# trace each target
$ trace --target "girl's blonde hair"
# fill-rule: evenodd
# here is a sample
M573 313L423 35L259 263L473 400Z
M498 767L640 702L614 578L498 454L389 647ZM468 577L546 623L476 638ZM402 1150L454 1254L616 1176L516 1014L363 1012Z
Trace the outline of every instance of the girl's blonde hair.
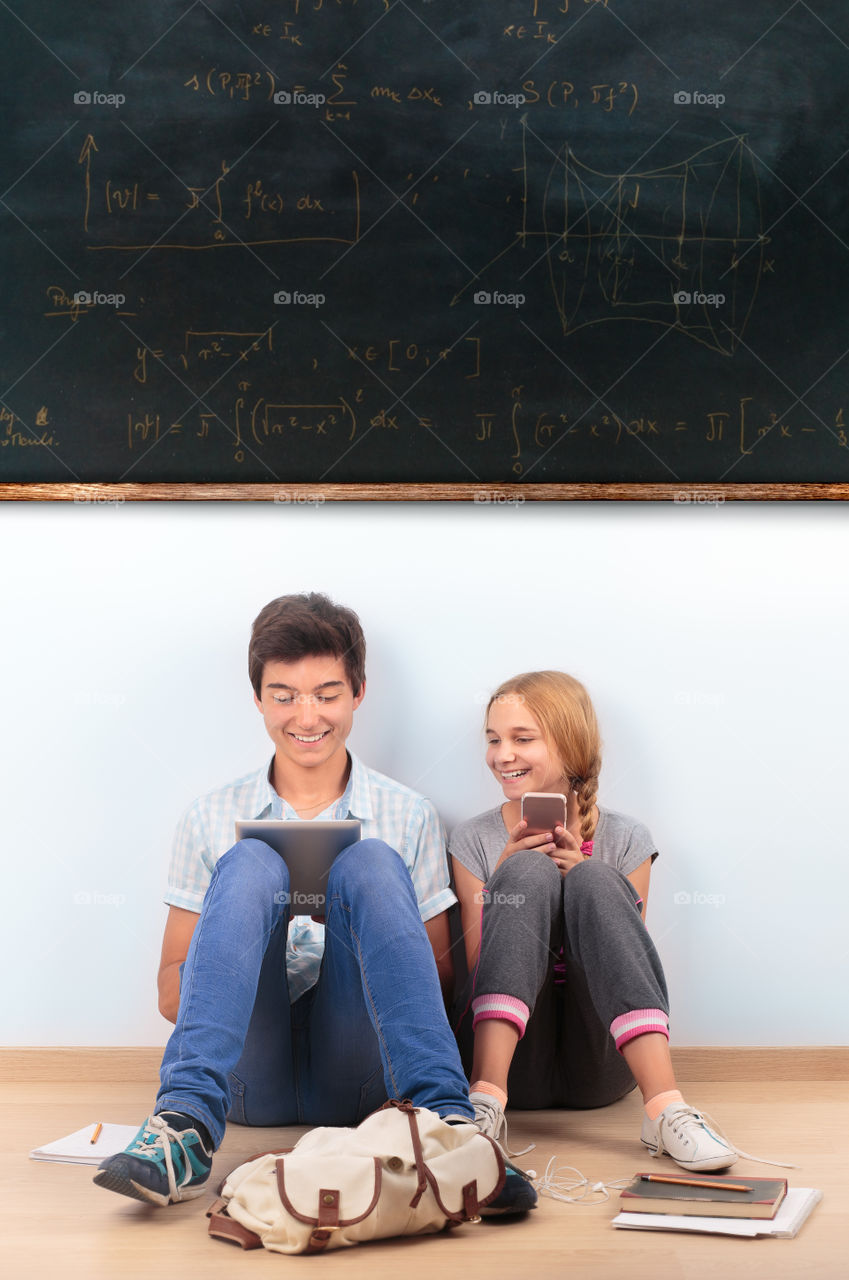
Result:
M491 707L497 700L513 695L524 702L538 723L550 749L562 765L564 779L576 793L580 817L581 836L584 841L591 839L596 827L593 810L597 798L602 746L597 718L587 690L578 680L561 671L547 670L521 674L505 681L494 692L487 705L485 724Z

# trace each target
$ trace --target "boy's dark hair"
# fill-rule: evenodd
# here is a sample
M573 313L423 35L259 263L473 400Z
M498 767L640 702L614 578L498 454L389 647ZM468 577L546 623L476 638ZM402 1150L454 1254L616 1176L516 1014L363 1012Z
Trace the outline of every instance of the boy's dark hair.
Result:
M336 604L322 593L284 595L266 605L253 622L248 657L250 680L257 697L261 697L262 675L266 663L275 661L294 662L308 656L327 655L342 659L349 682L355 696L359 693L365 678L365 640L358 616L352 610Z

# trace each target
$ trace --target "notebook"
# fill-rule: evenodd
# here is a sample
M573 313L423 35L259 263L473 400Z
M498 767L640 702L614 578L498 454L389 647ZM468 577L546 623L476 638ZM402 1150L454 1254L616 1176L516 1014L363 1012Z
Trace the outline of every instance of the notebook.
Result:
M36 1160L96 1166L105 1158L124 1150L139 1131L139 1125L104 1124L94 1145L91 1141L98 1124L93 1123L65 1137L36 1148L29 1153L30 1158Z
M734 1218L718 1218L665 1214L621 1213L612 1220L614 1226L629 1229L685 1231L748 1237L768 1236L778 1238L793 1238L824 1195L820 1190L808 1188L794 1188L789 1190L774 1218L765 1220Z
M651 1175L648 1181L638 1174L620 1194L621 1211L632 1213L668 1214L769 1219L774 1217L787 1192L786 1179L762 1179L739 1176L694 1175L690 1177L702 1186L684 1185L673 1180L666 1182L658 1175Z

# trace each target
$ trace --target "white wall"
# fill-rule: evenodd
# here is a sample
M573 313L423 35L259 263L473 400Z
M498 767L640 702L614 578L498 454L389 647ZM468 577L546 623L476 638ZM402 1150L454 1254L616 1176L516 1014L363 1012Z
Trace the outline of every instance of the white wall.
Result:
M246 650L251 620L271 597L294 590L320 589L359 611L369 644L367 696L355 723L351 744L368 762L432 796L448 825L497 803L500 794L482 764L481 713L491 686L518 670L557 665L585 680L595 700L606 745L601 801L645 820L662 852L653 872L648 921L667 969L674 1044L845 1044L849 952L846 814L849 521L841 504L730 504L718 507L606 503L557 505L353 504L312 507L235 504L56 505L0 506L2 617L0 680L0 846L3 870L2 1029L8 1044L162 1044L170 1027L156 1012L155 977L166 909L161 900L174 824L191 798L258 765L272 753L246 679Z

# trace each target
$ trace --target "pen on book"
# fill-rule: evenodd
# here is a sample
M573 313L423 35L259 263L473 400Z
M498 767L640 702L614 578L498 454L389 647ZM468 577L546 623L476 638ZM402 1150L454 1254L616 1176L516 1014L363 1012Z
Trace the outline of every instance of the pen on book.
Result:
M103 1126L102 1122L98 1122L96 1126L93 1134L90 1140L90 1143L93 1144L97 1141L100 1135Z
M666 1176L649 1174L644 1174L639 1177L644 1181L693 1187L713 1189L718 1187L725 1190L748 1192L753 1189L749 1186L741 1184L692 1180Z

